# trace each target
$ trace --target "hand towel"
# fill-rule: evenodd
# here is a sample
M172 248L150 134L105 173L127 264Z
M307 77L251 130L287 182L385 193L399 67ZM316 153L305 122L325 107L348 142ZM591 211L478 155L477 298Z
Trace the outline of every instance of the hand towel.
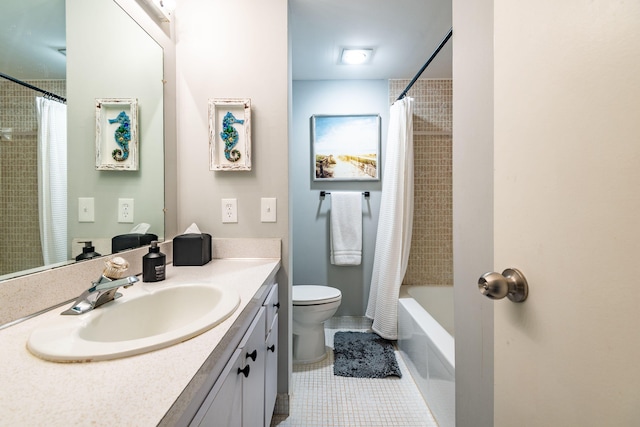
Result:
M362 194L359 192L331 192L331 199L330 228L330 259L332 264L341 266L356 265L360 265L362 254Z

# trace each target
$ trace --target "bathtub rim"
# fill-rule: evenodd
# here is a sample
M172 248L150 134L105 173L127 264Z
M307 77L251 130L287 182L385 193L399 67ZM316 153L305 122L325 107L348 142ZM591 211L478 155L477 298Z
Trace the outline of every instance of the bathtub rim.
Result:
M448 369L449 365L453 369L452 374L455 370L455 342L454 337L445 330L443 326L438 323L414 298L407 293L402 293L399 299L398 303L403 305L407 311L411 314L415 321L424 329L429 340L437 351L439 357L443 359L444 364Z

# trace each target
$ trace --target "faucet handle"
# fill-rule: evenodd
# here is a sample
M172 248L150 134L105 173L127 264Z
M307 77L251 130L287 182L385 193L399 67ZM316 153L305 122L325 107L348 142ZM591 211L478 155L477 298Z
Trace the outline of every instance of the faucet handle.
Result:
M104 291L120 287L121 286L127 288L140 280L135 276L130 276L119 279L111 279L103 275L95 282L93 282L93 287L89 290L93 289L96 291Z

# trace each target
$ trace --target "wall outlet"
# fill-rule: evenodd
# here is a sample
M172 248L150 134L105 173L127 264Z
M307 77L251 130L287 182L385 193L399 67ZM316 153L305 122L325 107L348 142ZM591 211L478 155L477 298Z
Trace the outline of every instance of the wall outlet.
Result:
M95 207L94 198L84 198L80 197L82 198L78 198L78 222L95 222Z
M277 214L276 205L276 198L261 198L261 222L276 222L276 217L277 219L276 212Z
M118 198L118 223L134 223L134 199L128 198Z
M237 214L237 199L233 198L231 199L221 199L222 217L222 223L238 223Z

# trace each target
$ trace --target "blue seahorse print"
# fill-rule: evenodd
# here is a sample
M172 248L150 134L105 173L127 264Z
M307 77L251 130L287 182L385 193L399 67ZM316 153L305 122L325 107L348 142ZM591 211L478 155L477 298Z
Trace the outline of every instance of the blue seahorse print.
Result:
M117 148L112 151L112 155L113 159L120 162L126 160L129 155L129 143L131 139L130 126L130 120L125 111L121 111L115 119L110 119L108 120L110 124L118 123L119 125L113 134L116 142L120 148Z
M233 124L244 124L244 120L237 119L231 112L227 112L223 119L222 128L222 132L220 132L220 136L225 145L224 152L226 159L232 162L238 161L241 157L240 151L233 148L237 145L239 137L238 131L233 126Z

